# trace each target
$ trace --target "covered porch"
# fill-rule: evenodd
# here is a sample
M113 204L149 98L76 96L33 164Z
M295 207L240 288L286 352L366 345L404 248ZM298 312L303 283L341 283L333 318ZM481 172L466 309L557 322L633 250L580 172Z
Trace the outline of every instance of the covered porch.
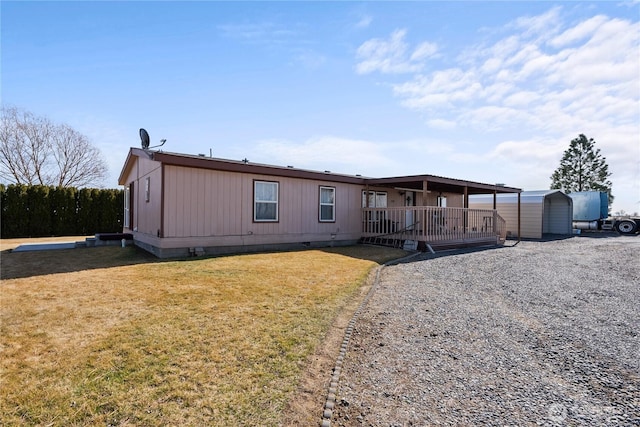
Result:
M428 175L419 175L394 178L370 179L363 194L362 209L362 242L400 247L408 249L448 248L481 245L503 244L507 236L505 220L496 212L496 195L502 193L515 193L518 197L518 211L520 211L520 189L498 184L493 185ZM469 209L469 196L477 194L493 195L493 209Z

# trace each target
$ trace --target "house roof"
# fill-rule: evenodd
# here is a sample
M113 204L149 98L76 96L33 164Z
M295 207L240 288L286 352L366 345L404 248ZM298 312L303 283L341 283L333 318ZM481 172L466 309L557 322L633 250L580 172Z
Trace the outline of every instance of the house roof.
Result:
M119 185L126 185L125 180L134 164L137 157L143 157L169 165L225 171L320 180L335 182L385 187L396 187L408 190L423 191L423 183L427 182L428 191L453 192L463 192L466 186L468 194L505 193L520 193L521 189L436 176L432 175L420 175L385 178L377 178L363 177L359 175L350 175L301 169L288 166L279 166L256 163L245 160L240 161L185 154L145 150L137 148L131 148L122 170L118 181Z

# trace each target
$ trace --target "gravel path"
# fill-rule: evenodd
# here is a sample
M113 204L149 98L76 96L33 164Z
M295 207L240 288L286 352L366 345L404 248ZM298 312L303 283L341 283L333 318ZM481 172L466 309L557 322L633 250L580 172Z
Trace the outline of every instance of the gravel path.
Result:
M377 289L356 322L344 361L331 426L427 426L586 425L591 426L640 425L640 236L595 235L599 237L575 237L557 241L508 243L503 248L450 253L446 255L425 255L417 260L383 269Z

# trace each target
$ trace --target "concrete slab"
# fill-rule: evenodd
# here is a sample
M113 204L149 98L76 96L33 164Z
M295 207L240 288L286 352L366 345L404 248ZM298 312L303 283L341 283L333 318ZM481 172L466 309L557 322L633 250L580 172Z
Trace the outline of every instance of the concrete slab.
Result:
M12 252L19 252L38 251L51 250L68 249L72 249L76 248L76 242L48 242L50 243L32 244L24 244L17 247L12 250Z

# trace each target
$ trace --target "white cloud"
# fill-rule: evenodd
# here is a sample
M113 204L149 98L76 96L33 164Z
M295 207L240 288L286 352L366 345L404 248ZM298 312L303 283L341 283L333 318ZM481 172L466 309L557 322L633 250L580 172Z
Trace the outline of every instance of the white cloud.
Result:
M334 136L317 136L302 142L283 140L265 140L258 143L255 152L256 156L267 162L274 162L278 164L283 162L296 167L323 170L329 167L336 166L340 169L333 172L343 172L346 167L350 168L354 165L365 164L369 167L381 167L390 161L384 153L384 145L364 140L343 138ZM331 159L329 164L327 159Z
M261 43L272 43L280 40L293 38L297 36L297 32L287 28L284 28L272 22L263 22L259 23L225 24L217 27L220 32L226 37L238 39L250 42Z
M517 92L505 97L503 102L505 106L516 108L525 108L532 105L537 102L538 102L540 98L540 94L532 91L528 91L524 90L524 91Z
M513 140L509 140L500 143L493 148L488 154L488 158L498 161L509 162L526 163L533 164L537 167L548 167L548 165L555 165L557 156L558 158L565 149L555 142L551 141L525 140L519 141Z
M414 62L417 61L421 61L430 57L436 54L438 49L437 44L428 42L424 42L417 46L417 47L411 55L410 61Z
M409 108L418 109L430 109L447 105L452 106L458 102L466 102L476 97L478 93L482 91L482 86L475 76L473 70L465 71L458 69L445 69L445 70L433 72L430 76L418 75L411 81L400 84L394 85L394 93L404 99L403 104Z
M534 16L520 17L511 23L506 27L516 29L521 35L527 38L542 39L547 39L550 35L559 33L562 24L561 13L561 8L557 6L540 15Z
M640 23L636 20L615 18L599 15L568 23L561 7L554 7L544 14L517 19L497 31L489 32L486 40L461 49L460 55L446 67L426 72L419 62L411 62L412 57L404 38L406 32L394 33L390 40L373 39L361 46L359 72L391 72L395 68L412 73L408 80L391 82L391 87L403 106L428 115L427 124L433 129L462 131L466 129L479 140L489 141L484 153L475 154L490 160L502 159L508 168L528 182L540 182L536 187L545 188L550 183L548 178L571 140L581 133L594 138L608 161L613 175L614 192L638 193L637 171L640 163L640 62L637 55L640 42ZM424 41L425 56L445 53L429 50L430 42ZM414 49L417 58L420 50Z
M393 85L394 92L401 100L402 104L412 109L433 111L437 108L439 116L431 118L458 122L483 129L496 129L495 122L513 123L512 129L528 129L533 132L567 129L578 122L607 121L613 126L638 115L640 64L637 57L637 47L640 43L640 23L600 17L571 26L561 26L558 7L543 15L516 20L512 27L527 28L522 34L511 34L471 54L462 56L458 67L435 71L425 74L415 73L411 80ZM562 50L550 49L544 40L554 40L557 46L562 38L574 42L582 40L581 44ZM563 29L560 36L543 35L548 28ZM597 32L589 30L596 22L599 26ZM573 115L582 114L567 121L567 115ZM493 122L483 125L483 119Z
M477 155L465 151L461 144L456 145L452 143L430 138L393 141L380 141L344 138L331 135L321 135L302 141L280 140L265 140L255 143L251 161L281 165L291 165L299 168L315 170L329 170L336 173L357 174L374 177L398 176L428 173L447 176L448 167L451 163L466 165L482 164L482 160Z
M427 123L431 128L438 129L453 129L456 127L456 123L453 121L442 119L431 119L427 121Z
M372 23L373 19L372 17L368 15L363 15L360 19L355 25L356 28L361 28L359 29L370 27L368 26Z
M387 40L375 38L365 42L357 49L356 56L359 61L356 67L357 74L366 74L378 71L382 73L408 73L417 72L423 69L426 59L436 54L438 49L436 44L427 42L422 43L412 50L409 49L409 45L405 42L406 30L400 29L394 31Z
M566 30L562 33L550 40L550 45L557 48L566 46L583 40L593 35L608 19L606 16L598 15L586 20L587 21L582 22L577 25Z

